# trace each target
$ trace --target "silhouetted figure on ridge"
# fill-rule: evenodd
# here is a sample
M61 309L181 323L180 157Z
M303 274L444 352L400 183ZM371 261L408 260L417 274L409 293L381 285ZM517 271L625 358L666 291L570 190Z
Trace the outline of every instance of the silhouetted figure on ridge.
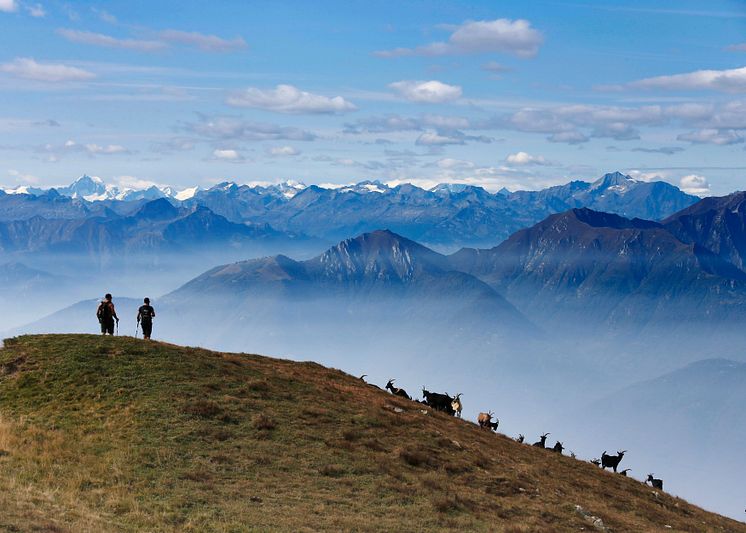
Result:
M108 334L110 335L114 335L115 327L115 321L118 326L119 319L116 313L115 307L113 303L111 294L107 293L104 298L100 303L97 309L97 315L101 328L101 333L104 335Z
M140 324L142 328L143 338L149 341L151 336L153 323L153 319L156 315L154 309L150 304L150 299L146 297L144 300L144 304L138 309L137 320L138 324Z

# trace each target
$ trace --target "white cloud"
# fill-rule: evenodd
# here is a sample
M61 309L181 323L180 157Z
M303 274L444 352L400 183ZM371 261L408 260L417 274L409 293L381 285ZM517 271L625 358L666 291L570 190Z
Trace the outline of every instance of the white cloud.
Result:
M240 37L229 40L213 35L209 35L196 32L189 32L177 30L163 30L157 35L164 41L191 46L207 52L230 52L247 48L246 42Z
M230 161L236 161L242 159L240 155L236 150L230 149L215 149L213 152L213 157L216 159Z
M740 44L735 44L727 46L726 49L727 51L742 52L746 52L746 43L738 43Z
M8 12L6 13L14 12L18 10L18 3L14 0L0 0L0 12Z
M276 156L295 156L300 154L301 152L295 148L291 146L277 146L271 147L268 151L269 155Z
M435 163L437 167L443 170L467 170L475 168L476 165L472 162L467 160L463 160L451 158L442 158Z
M114 144L104 145L93 143L82 144L70 139L61 145L57 145L49 143L36 148L36 152L43 154L48 161L53 162L59 161L62 157L72 154L84 154L93 157L98 156L121 155L133 153L128 149L121 145Z
M71 42L96 46L134 50L144 52L151 52L163 50L167 48L166 44L160 41L149 40L121 39L98 33L68 29L58 29L56 33Z
M106 145L104 146L96 144L86 144L84 147L86 151L90 154L97 155L111 155L127 153L129 152L124 146L118 145Z
M631 177L639 181L649 182L660 181L670 181L668 173L659 171L657 172L645 172L633 169L628 171L627 174Z
M17 170L13 169L9 169L7 174L13 177L16 182L24 184L36 184L40 182L40 178L36 176L29 174L23 173Z
M429 146L459 145L464 144L464 138L445 135L434 132L424 132L416 139L416 145Z
M519 151L519 152L508 155L505 160L507 164L518 165L549 165L548 161L542 156L535 156L523 151Z
M701 196L707 196L711 193L710 185L706 177L700 175L693 174L684 176L680 180L680 187L685 193Z
M454 28L451 34L446 42L436 42L415 48L399 48L391 50L376 52L379 57L391 57L420 55L425 56L436 56L454 54L468 54L501 52L513 54L523 58L535 56L543 40L542 33L531 27L531 22L522 19L512 20L503 18L489 21L468 21Z
M420 103L441 103L451 101L460 98L462 94L462 90L460 86L449 85L436 80L424 81L415 81L405 80L389 84L390 88L396 91L407 100Z
M648 78L628 83L623 86L629 88L675 90L713 90L736 93L746 92L746 67L732 69L720 70L701 70L688 73Z
M300 114L319 114L342 113L357 110L356 106L340 96L330 97L313 94L299 89L291 85L281 84L272 89L265 90L253 87L229 96L225 103L232 106L257 108L281 113Z
M42 5L37 3L38 4L24 6L26 10L30 16L37 18L42 18L46 16L46 12Z
M73 67L62 64L40 63L31 58L16 58L12 62L0 64L0 72L4 72L18 78L37 81L50 82L81 81L89 80L95 78L95 74L76 67Z
M123 175L114 178L114 182L121 188L126 188L140 190L147 189L154 186L163 188L166 185L149 180L127 175Z
M676 140L691 142L689 143L700 144L730 145L744 142L744 135L732 129L721 130L717 129L707 128L678 135Z

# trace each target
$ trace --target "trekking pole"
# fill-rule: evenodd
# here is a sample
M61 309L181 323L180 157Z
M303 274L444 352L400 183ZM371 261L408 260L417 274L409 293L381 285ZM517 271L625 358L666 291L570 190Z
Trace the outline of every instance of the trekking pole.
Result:
M138 334L140 322L138 320L136 327L135 339L136 338L138 338Z

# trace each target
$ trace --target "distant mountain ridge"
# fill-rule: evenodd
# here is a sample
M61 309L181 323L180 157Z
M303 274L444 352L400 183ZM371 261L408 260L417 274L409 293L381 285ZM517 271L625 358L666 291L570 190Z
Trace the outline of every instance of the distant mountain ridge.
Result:
M0 193L1 220L20 220L37 215L50 219L61 219L132 214L136 206L151 200L164 198L176 206L193 208L203 206L234 223L267 224L279 232L303 233L332 243L362 233L387 228L410 239L443 249L454 250L462 246L493 246L516 231L536 223L552 214L582 207L650 220L661 220L695 203L698 199L665 182L646 182L615 172L606 175L592 183L577 181L539 191L499 191L493 194L480 187L461 184L440 184L429 190L407 183L391 187L376 180L332 188L289 182L273 185L239 185L233 182L222 182L208 189L193 187L179 191L169 187L151 187L140 190L110 186L98 178L83 176L67 187L45 190L22 187Z

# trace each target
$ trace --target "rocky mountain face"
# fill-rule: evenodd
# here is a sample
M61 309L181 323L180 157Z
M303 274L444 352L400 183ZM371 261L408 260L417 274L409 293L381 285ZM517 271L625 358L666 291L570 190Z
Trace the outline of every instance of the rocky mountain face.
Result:
M486 336L508 337L520 332L536 330L523 315L487 284L468 274L451 270L447 257L389 231L377 231L343 241L320 255L305 261L296 261L282 255L224 265L211 269L162 299L164 305L180 311L180 321L196 320L192 310L205 307L216 310L208 317L198 316L199 320L214 325L203 329L231 330L234 337L259 342L278 342L287 349L278 331L278 325L284 325L296 332L299 328L315 339L324 335L333 335L336 345L347 342L370 346L386 341L385 335L401 340L403 324L409 333L399 345L426 346L444 335L453 343L482 342Z
M666 228L684 242L697 244L706 248L725 260L730 262L742 270L746 270L746 192L737 192L724 197L714 197L706 198L695 204L678 212L665 220L664 224Z
M450 257L453 268L472 274L489 283L530 316L570 319L582 318L593 322L650 324L665 321L684 321L697 315L730 320L743 315L746 303L746 277L743 272L699 244L682 242L662 224L638 219L630 219L582 208L551 216L533 227L517 232L498 246L487 250L463 249Z

